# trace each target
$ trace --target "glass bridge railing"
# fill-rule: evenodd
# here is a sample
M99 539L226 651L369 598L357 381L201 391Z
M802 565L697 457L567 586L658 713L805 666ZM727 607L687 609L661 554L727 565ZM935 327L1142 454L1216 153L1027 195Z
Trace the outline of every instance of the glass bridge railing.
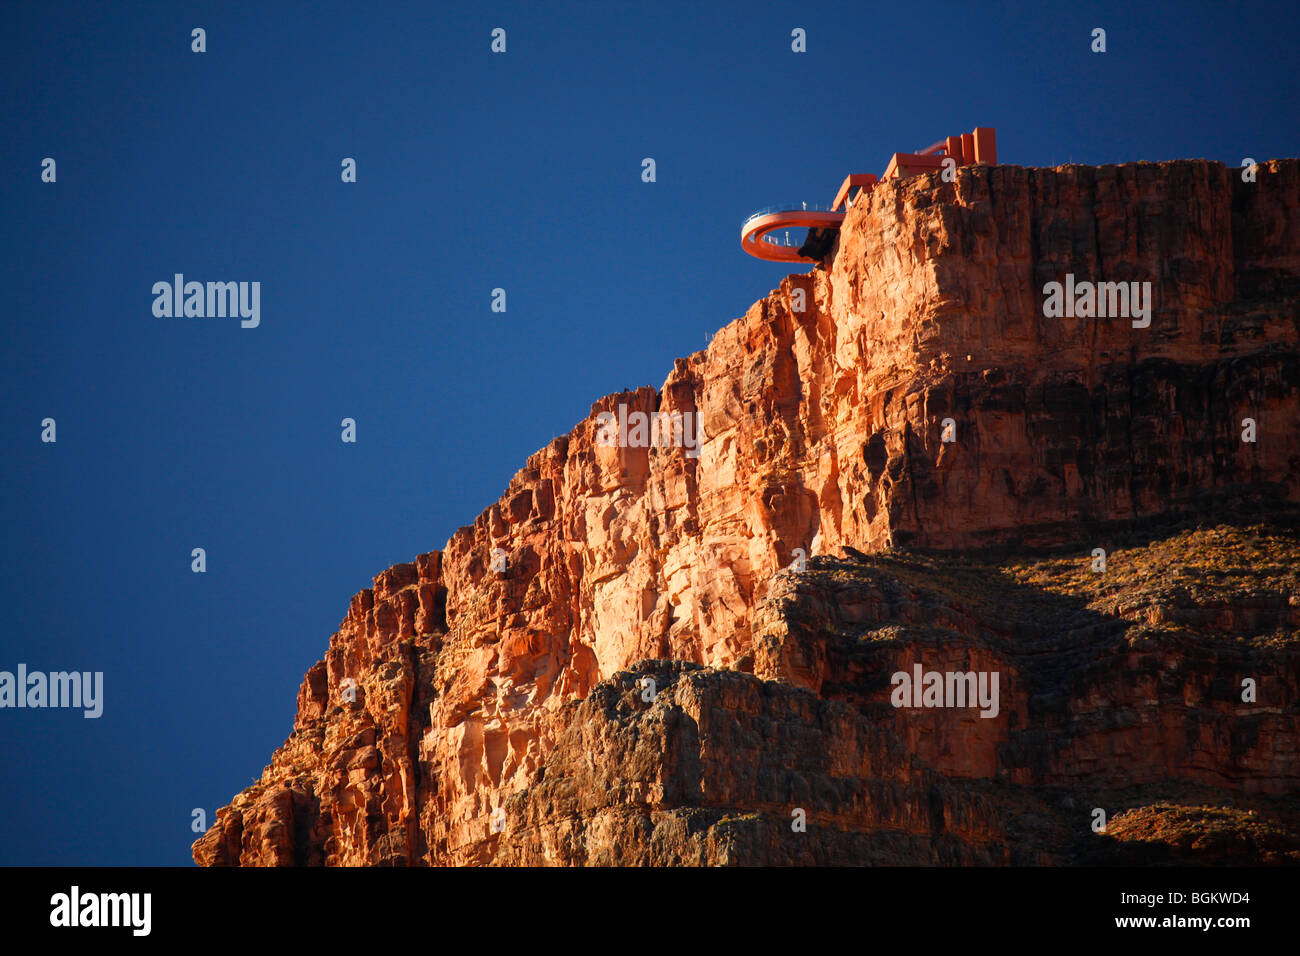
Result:
M742 230L753 220L776 212L806 211L830 212L834 211L829 204L819 204L796 201L796 202L773 204L757 210L748 215L742 223Z

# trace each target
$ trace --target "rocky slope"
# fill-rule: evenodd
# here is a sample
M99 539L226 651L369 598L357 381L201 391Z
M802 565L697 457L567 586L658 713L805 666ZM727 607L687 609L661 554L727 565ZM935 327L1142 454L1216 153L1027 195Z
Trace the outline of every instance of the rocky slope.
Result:
M1216 163L1192 161L1093 168L966 167L948 184L931 175L881 186L848 214L837 245L810 274L792 276L670 373L663 387L602 398L589 418L533 456L496 504L439 550L387 570L360 594L300 691L294 732L253 787L237 796L193 849L199 864L1038 863L1196 855L1177 807L1217 807L1220 828L1244 821L1208 860L1294 860L1300 667L1293 508L1300 492L1300 161L1262 163L1254 184ZM1147 328L1123 319L1045 318L1042 287L1068 274L1086 280L1150 282L1155 304ZM920 662L928 670L998 673L999 713L892 707L890 675ZM602 445L599 414L617 408L698 416L700 449ZM1092 833L1093 809L1107 811L1108 836ZM1107 551L1106 571L1091 571L1093 548ZM1256 680L1256 700L1242 701L1243 679ZM1243 418L1255 422L1256 441L1242 441Z

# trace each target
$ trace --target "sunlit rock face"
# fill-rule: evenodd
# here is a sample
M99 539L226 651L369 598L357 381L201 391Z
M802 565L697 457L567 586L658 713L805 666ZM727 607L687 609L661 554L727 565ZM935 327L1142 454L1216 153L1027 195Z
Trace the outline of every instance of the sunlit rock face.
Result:
M437 550L383 572L360 594L300 690L294 731L254 786L235 797L193 851L200 865L1006 863L1087 861L1099 845L1088 812L1146 807L1107 839L1142 843L1170 816L1154 804L1254 799L1265 817L1297 786L1297 596L1276 555L1297 553L1287 511L1300 497L1300 160L1262 163L1252 184L1219 164L1200 161L1045 169L978 166L881 185L851 210L825 260L806 275L792 275L653 387L601 398L587 419L531 457L497 502ZM929 672L999 674L997 715L960 707L893 707L891 677L920 663ZM1099 317L1048 302L1067 284L1125 283L1147 292L1145 314ZM1241 844L1261 862L1288 860L1288 829L1278 838ZM1186 514L1223 529L1189 532L1181 558L1163 546ZM1111 555L1104 574L1089 570L1095 547ZM1127 575L1148 564L1169 587ZM1018 566L1043 547L1070 555ZM636 416L679 427L641 432ZM1245 678L1257 682L1256 701L1241 700ZM1197 560L1224 551L1224 567ZM1150 525L1147 541L1122 538Z

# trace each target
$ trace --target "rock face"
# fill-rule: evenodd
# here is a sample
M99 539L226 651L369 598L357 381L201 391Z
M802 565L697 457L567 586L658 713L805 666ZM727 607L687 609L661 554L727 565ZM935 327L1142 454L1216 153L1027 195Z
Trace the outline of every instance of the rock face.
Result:
M716 335L708 349L678 361L663 386L602 398L588 419L532 456L498 501L436 551L387 570L355 598L326 655L303 680L294 731L253 787L238 795L193 850L200 865L1015 863L1090 861L1119 840L1133 859L1186 858L1196 841L1168 808L1253 801L1251 823L1206 860L1293 862L1300 777L1300 615L1291 511L1300 492L1300 160L1261 163L1256 182L1208 161L1047 169L965 166L949 184L932 175L882 185L847 215L837 243L809 274L793 276ZM891 674L923 668L999 675L999 710L893 707ZM1154 308L1142 319L1045 316L1044 285L1071 282L1149 282ZM698 427L698 449L605 444L601 412L675 415ZM1100 840L1090 827L1093 808L1144 813ZM1171 591L1128 575L1141 561L1179 585ZM1059 554L1019 566L1007 559L1042 548ZM1143 848L1154 831L1178 834L1157 851ZM1090 571L1094 547L1109 552L1104 574ZM1199 553L1223 554L1223 567L1197 565ZM1244 679L1255 680L1255 701L1242 701Z

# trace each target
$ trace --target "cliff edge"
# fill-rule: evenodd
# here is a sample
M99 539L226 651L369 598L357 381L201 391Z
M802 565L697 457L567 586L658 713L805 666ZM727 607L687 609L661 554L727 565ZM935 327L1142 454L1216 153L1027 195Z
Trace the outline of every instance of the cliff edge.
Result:
M1255 183L1206 160L1045 169L977 166L882 184L851 210L823 263L787 279L695 354L678 360L662 386L601 398L588 418L532 456L496 503L437 550L386 570L354 599L326 654L303 679L294 730L255 784L235 797L192 851L200 865L291 865L1300 862L1300 596L1300 529L1300 159L1260 163ZM997 674L998 707L896 706L894 674L918 672ZM699 445L608 442L608 422L640 412L692 423ZM1122 315L1100 318L1081 289L1101 283L1133 290ZM1051 282L1080 296L1048 303Z

